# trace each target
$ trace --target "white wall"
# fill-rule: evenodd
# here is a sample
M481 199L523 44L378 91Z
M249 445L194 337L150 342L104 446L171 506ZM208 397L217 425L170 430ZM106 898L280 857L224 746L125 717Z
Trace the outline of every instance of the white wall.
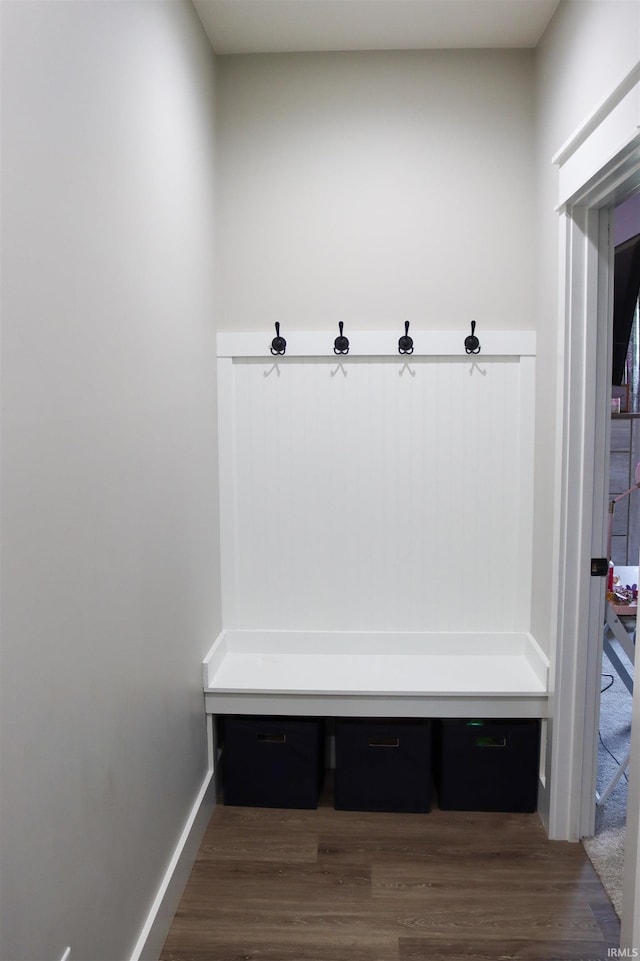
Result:
M2 892L1 958L57 961L69 944L72 961L128 959L205 774L207 761L200 661L220 628L213 288L213 160L214 63L202 28L189 2L3 2L2 6L3 501L2 772L1 786Z
M537 372L536 523L535 528L533 629L538 639L553 638L555 575L553 564L555 491L557 461L562 451L549 442L555 434L562 397L558 392L563 360L563 305L559 301L559 268L563 253L560 249L558 203L558 171L551 161L552 157L605 96L609 94L637 61L640 43L640 5L634 0L563 0L536 51L536 149L537 185L536 218L538 282L536 286Z
M270 329L277 320L288 329L333 328L343 319L346 328L401 328L405 320L427 329L464 328L475 318L481 328L524 329L532 327L535 262L532 72L532 52L426 51L223 57L220 61L219 174L224 190L220 192L220 329Z

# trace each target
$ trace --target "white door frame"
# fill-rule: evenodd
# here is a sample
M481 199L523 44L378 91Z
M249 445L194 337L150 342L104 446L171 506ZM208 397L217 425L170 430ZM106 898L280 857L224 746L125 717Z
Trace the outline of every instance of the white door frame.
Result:
M597 696L604 616L603 580L590 577L590 558L604 555L606 540L606 478L608 471L608 443L609 421L607 396L610 392L610 343L611 263L608 209L577 204L568 206L561 212L561 229L567 268L564 350L565 366L564 390L559 400L562 406L562 472L560 502L559 584L557 636L549 829L551 837L577 840L594 832L599 705Z
M602 580L590 576L590 557L605 555L608 456L613 268L613 242L610 229L612 208L640 189L640 138L638 120L621 148L607 159L588 154L589 137L578 131L575 151L564 154L574 161L561 185L560 215L564 286L560 322L564 337L564 377L559 399L562 460L558 497L558 599L556 681L554 694L549 824L549 836L576 840L594 832L600 674L604 596ZM636 892L640 893L640 851L638 837L640 826L640 732L635 726L630 770L625 859L625 884L622 927L622 946L640 947L640 908ZM640 713L640 685L635 685L634 718Z

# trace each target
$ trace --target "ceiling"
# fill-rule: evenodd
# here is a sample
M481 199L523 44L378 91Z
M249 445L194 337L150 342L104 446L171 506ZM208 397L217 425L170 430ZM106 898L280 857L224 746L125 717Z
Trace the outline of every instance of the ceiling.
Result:
M560 0L193 0L215 52L221 54L351 50L387 50L473 48L535 48Z

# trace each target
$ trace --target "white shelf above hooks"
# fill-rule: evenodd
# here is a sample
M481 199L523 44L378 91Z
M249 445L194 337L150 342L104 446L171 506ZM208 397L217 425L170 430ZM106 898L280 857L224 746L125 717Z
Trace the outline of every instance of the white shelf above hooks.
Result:
M398 354L398 341L404 331L404 323L394 330L370 331L344 328L350 343L350 353L339 357L340 362L350 362L359 358L376 357L395 358L405 364L422 357L457 357L475 364L489 357L512 356L535 356L536 346L535 330L486 330L478 323L476 331L481 347L480 354L466 355L464 343L470 329L436 331L411 328L414 350L412 355ZM273 335L273 329L263 331L219 332L217 336L217 353L220 358L271 358L270 348ZM319 357L336 360L333 347L338 325L333 329L322 331L290 331L282 328L281 333L286 339L286 355L272 358L276 364L287 358Z

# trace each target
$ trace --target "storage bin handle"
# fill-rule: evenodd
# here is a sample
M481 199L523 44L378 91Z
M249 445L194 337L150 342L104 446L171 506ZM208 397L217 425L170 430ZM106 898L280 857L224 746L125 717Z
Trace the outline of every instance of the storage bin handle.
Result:
M286 733L266 733L262 734L258 733L257 736L257 741L264 743L286 743Z
M506 737L480 736L476 738L476 746L482 748L505 748L507 745L507 741Z
M395 748L399 747L400 740L399 737L393 737L373 736L369 738L369 747L388 747Z

